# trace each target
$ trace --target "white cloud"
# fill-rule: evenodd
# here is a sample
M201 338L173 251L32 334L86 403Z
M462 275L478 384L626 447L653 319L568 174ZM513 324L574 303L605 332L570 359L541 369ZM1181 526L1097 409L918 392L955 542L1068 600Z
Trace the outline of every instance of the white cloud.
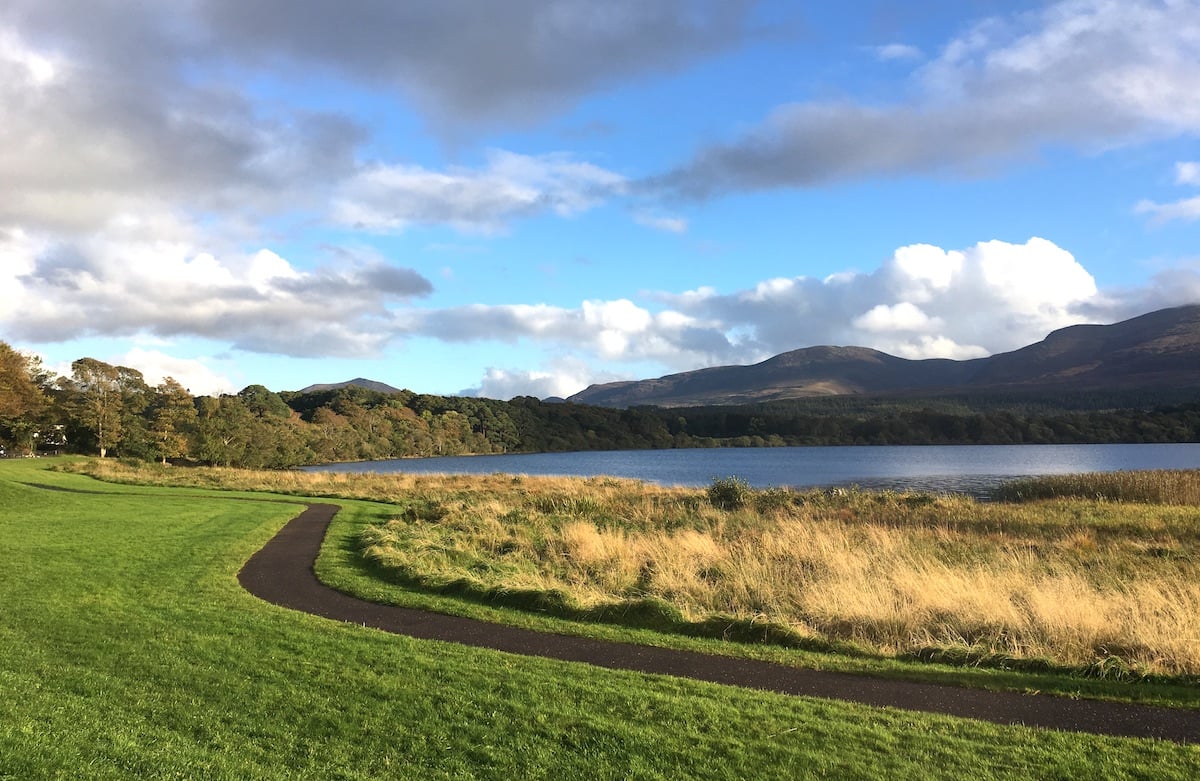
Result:
M588 300L575 309L543 305L474 305L449 309L414 312L407 332L451 342L495 341L512 342L527 340L547 345L556 345L611 361L651 360L675 367L688 368L732 357L731 346L716 324L674 311L653 312L627 299L608 301Z
M1135 213L1149 215L1153 223L1162 224L1176 220L1191 221L1200 220L1200 196L1165 203L1160 203L1147 199L1140 200L1134 207ZM1175 183L1181 185L1200 185L1200 162L1177 162L1175 166Z
M174 378L194 396L214 396L226 393L232 393L238 390L230 380L213 369L204 360L176 358L160 351L136 347L118 359L116 363L141 371L147 383L152 386L160 385L168 377Z
M478 387L464 390L464 395L506 400L519 396L532 396L538 398L558 397L565 398L583 389L597 380L593 371L581 361L560 359L547 370L523 370L488 367Z
M949 172L975 174L985 168L1032 156L1051 143L1093 150L1157 138L1200 133L1200 102L1194 99L1200 80L1200 4L1152 0L1063 0L1036 12L986 21L946 43L937 57L912 72L908 102L874 105L850 101L797 103L777 106L764 120L731 142L702 147L688 163L646 183L685 196L707 197L733 191L812 186L839 180Z
M888 347L885 351L900 357L914 360L936 358L942 358L954 360L966 360L985 357L989 354L984 348L973 345L961 345L946 336L937 336L923 335L919 337L891 345L881 342L879 350Z
M187 226L164 219L116 219L107 229L78 240L59 240L18 231L0 232L0 277L7 304L0 312L0 328L18 338L38 344L92 336L196 336L223 341L243 350L301 356L375 354L392 336L396 328L392 306L431 292L431 284L415 272L375 259L342 258L312 270L301 271L273 252L211 254L192 242Z
M686 218L652 214L637 212L633 217L635 223L653 229L670 233L681 234L686 233L688 229L688 222Z
M937 318L932 318L911 302L902 302L894 305L878 304L862 315L852 321L854 327L872 333L905 332L925 333L944 327L944 322Z
M34 88L46 88L61 78L64 64L61 58L49 53L36 51L27 44L16 29L0 29L0 69L8 75L17 78Z
M131 219L90 241L64 245L19 232L0 233L0 283L13 306L0 310L0 330L36 344L91 335L154 338L155 348L138 348L123 359L152 378L171 374L197 392L231 390L228 380L201 361L175 361L162 341L190 335L219 341L239 349L296 356L372 354L391 339L418 335L446 342L519 342L541 348L552 360L543 369L492 368L474 391L490 397L569 395L591 382L612 380L615 366L662 367L661 373L734 363L751 363L784 351L820 344L858 344L908 358L973 358L1034 343L1052 330L1081 321L1110 322L1153 309L1200 300L1200 273L1185 268L1162 273L1147 287L1107 295L1098 290L1092 276L1067 250L1036 236L1022 244L988 240L960 250L919 244L900 247L874 271L834 273L822 281L802 276L773 278L724 294L713 287L647 296L651 300L584 300L577 307L519 304L420 309L412 301L430 288L422 277L373 257L346 253L318 269L302 270L268 249L249 255L204 254L186 240L186 228L134 240L144 225Z
M1176 183L1182 185L1200 185L1200 162L1186 161L1186 162L1176 162Z
M822 281L806 277L776 278L724 294L711 287L654 295L659 311L631 300L585 301L576 308L541 306L477 306L421 313L413 322L414 333L454 341L520 341L539 345L556 359L546 368L530 371L493 368L473 393L502 398L514 395L568 395L594 382L641 378L706 366L753 363L788 350L823 344L867 346L908 359L941 358L965 360L1014 349L1042 340L1052 330L1082 322L1110 323L1160 308L1200 301L1200 272L1182 267L1159 275L1148 287L1106 293L1098 289L1091 274L1067 250L1037 236L1021 244L993 240L954 250L919 244L899 248L874 271L834 273Z
M480 169L453 168L441 173L417 166L377 165L363 170L340 187L333 203L333 218L343 225L379 232L399 232L413 225L448 225L465 232L492 233L502 231L512 220L550 213L568 217L590 209L623 190L626 181L622 176L563 154L527 156L494 149L488 154L486 166Z
M655 295L658 311L632 300L584 301L576 308L522 305L476 306L413 313L409 332L447 341L523 341L597 365L652 363L673 372L720 364L751 363L781 352L821 344L862 345L907 358L974 358L1031 344L1055 329L1086 320L1111 321L1179 301L1188 288L1176 279L1172 295L1165 283L1157 291L1124 291L1120 297L1108 298L1098 290L1093 277L1070 253L1051 242L1035 237L1022 244L992 240L954 251L923 244L902 247L871 273L845 272L820 281L805 277L768 279L742 290L721 293L712 288ZM544 389L548 377L499 369L486 386L488 395L525 383ZM577 371L564 374L563 386L579 379Z
M1148 200L1142 200L1135 205L1135 213L1150 215L1153 220L1158 223L1164 223L1176 220L1192 221L1200 220L1200 195L1178 201L1166 203L1159 203Z
M1088 300L1098 294L1094 278L1068 251L1045 239L1033 237L1022 246L997 240L982 242L966 252L966 268L982 275L982 289L997 301L1002 301L1010 311L1032 314L1045 311L1059 316L1077 302Z
M900 43L893 43L877 47L874 50L877 57L883 61L901 61L921 59L924 55L920 49L914 46Z
M665 302L699 321L714 321L722 334L745 333L738 346L745 356L769 355L817 344L849 344L872 347L905 357L972 357L1013 349L1043 338L1049 331L1081 320L1085 306L1103 303L1092 277L1069 253L1046 240L1034 238L1022 245L990 240L962 250L947 250L927 245L904 246L872 273L848 272L820 280L803 277L773 279L742 291L722 295L712 291L664 297Z

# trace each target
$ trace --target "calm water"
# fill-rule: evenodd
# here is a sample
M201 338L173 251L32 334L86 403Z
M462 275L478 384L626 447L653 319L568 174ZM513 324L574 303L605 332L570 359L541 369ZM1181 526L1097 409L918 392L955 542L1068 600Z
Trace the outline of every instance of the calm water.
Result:
M972 493L980 496L1007 479L1031 475L1132 470L1200 468L1200 444L1154 444L1148 445L889 446L687 449L445 457L337 464L309 468L315 471L554 475L631 477L668 485L708 485L713 478L736 476L757 487L779 486L804 487L850 485L866 487Z

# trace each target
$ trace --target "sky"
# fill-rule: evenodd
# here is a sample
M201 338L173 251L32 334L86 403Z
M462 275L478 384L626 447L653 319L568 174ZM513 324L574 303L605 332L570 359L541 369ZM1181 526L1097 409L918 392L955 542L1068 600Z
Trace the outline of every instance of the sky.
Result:
M0 339L65 375L81 356L139 369L152 385L172 376L197 395L232 393L255 383L279 391L363 377L430 395L567 396L595 383L652 377L714 365L748 364L807 345L860 345L908 358L972 358L1019 348L1071 323L1110 323L1200 297L1200 0L946 0L807 2L720 0L405 0L96 0L0 0Z

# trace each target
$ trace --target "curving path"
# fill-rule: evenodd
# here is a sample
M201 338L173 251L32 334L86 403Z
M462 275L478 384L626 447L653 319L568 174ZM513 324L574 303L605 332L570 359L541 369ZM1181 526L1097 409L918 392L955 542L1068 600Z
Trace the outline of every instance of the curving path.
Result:
M1140 705L973 689L793 668L765 662L538 632L476 620L366 602L319 583L312 569L329 524L340 508L331 504L311 504L250 559L237 577L248 592L275 604L321 616L418 638L440 640L512 653L591 664L600 667L674 676L755 689L950 715L993 722L1117 736L1164 739L1184 743L1200 743L1200 711L1178 710Z

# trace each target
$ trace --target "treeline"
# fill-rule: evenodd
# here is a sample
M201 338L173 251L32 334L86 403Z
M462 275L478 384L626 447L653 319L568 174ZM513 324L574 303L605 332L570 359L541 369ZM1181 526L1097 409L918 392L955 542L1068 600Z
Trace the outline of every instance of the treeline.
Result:
M70 376L54 377L36 361L0 342L0 447L9 455L55 452L71 452L227 466L282 468L316 463L440 455L688 447L865 444L1010 444L1037 443L1200 442L1200 399L1150 408L1055 410L1052 403L1015 397L1005 405L994 399L972 411L969 399L849 399L800 400L742 407L612 409L518 397L510 401L401 393L387 394L354 386L310 393L276 392L255 384L233 395L195 397L173 379L151 387L139 371L86 358L74 362Z
M673 438L664 420L651 411L607 409L570 404L549 404L527 396L506 402L488 399L434 396L411 393L385 394L356 386L310 393L276 392L255 384L236 394L194 397L173 378L151 387L139 371L86 358L74 362L70 376L54 377L35 360L0 342L0 447L9 455L55 452L86 453L127 458L261 468L282 468L316 463L424 456L601 449L665 448L691 443L685 438Z
M1161 405L1148 409L1123 409L1046 413L1023 413L1007 409L994 409L982 412L962 411L939 411L914 400L908 408L892 405L872 413L840 414L836 412L822 414L721 407L677 410L677 427L691 436L738 446L784 445L1053 444L1148 443L1200 442L1200 403Z

